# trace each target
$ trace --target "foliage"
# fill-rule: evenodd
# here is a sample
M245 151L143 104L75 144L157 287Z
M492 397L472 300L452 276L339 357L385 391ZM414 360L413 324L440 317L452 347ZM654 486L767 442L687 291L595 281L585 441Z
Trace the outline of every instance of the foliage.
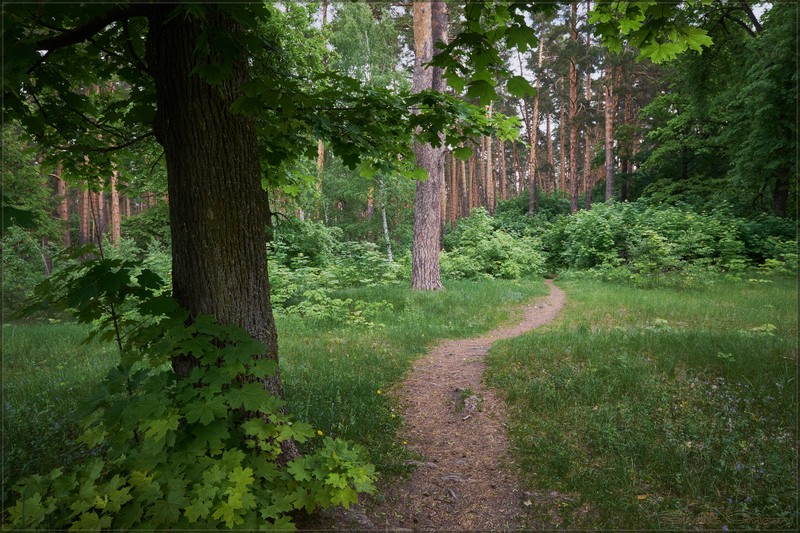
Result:
M2 284L0 288L2 295L2 313L4 317L10 313L20 308L26 298L30 296L35 286L44 279L44 254L48 252L42 249L41 241L37 241L29 232L18 226L11 226L6 229L0 242L0 250L2 257Z
M690 284L693 280L702 284L703 272L720 271L738 274L748 266L756 266L769 259L776 261L786 271L791 271L796 260L791 251L794 241L786 234L787 222L768 217L750 220L734 217L721 210L708 213L698 213L686 208L650 205L644 202L596 205L591 211L583 211L557 221L546 238L551 260L556 267L572 269L594 269L601 278L645 284L664 282L668 279ZM761 244L753 245L756 238ZM669 273L676 276L665 278Z
M529 275L533 276L541 275L544 269L545 258L539 241L531 237L521 236L514 236L501 229L495 229L487 212L480 207L468 218L462 220L454 233L448 236L446 243L447 250L442 253L441 262L444 276L459 279L494 278L515 279Z
M319 450L281 465L282 444L290 439L302 442L315 435L310 425L294 421L283 411L283 401L265 391L259 378L275 373L278 362L260 357L266 348L237 327L218 325L211 316L192 317L167 295L158 296L162 282L152 271L142 270L131 284L135 263L114 258L89 261L48 280L39 291L73 310L80 322L98 322L95 333L103 339L117 339L121 357L87 407L81 441L97 452L94 457L70 470L59 468L44 476L34 474L17 485L18 500L9 511L9 526L28 528L51 527L61 528L208 527L291 528L289 514L295 510L355 503L358 492L373 491L374 468L365 462L362 448L326 437ZM170 361L191 356L200 364L184 379L170 369ZM124 309L132 309L139 316L122 315Z

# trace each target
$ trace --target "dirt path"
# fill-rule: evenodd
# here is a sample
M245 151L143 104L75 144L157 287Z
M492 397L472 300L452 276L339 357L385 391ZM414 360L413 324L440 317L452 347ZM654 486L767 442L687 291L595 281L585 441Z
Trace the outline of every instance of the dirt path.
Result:
M404 411L405 433L409 447L422 458L410 479L385 489L385 500L351 516L351 529L508 530L523 527L523 494L517 486L513 469L508 468L508 445L504 425L504 404L482 381L485 354L495 341L514 337L552 320L564 304L565 294L548 280L551 292L545 299L536 301L523 308L524 316L520 323L491 331L481 338L445 341L435 346L424 358L417 361L409 378L394 391Z

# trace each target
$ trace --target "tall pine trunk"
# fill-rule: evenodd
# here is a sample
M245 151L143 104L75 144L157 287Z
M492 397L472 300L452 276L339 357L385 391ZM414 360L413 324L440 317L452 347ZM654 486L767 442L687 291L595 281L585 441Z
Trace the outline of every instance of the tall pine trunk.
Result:
M444 142L438 149L428 144L415 143L417 165L427 170L429 179L417 183L412 251L412 288L418 290L436 290L444 288L441 281L439 256L440 236L440 210L445 151ZM413 4L415 52L415 61L412 91L416 93L426 89L437 91L444 91L445 87L441 69L437 67L433 68L424 66L433 58L435 41L447 42L448 22L445 2L428 2L417 0Z
M605 70L605 84L604 88L605 96L605 107L604 111L605 119L605 142L604 146L605 152L605 202L613 201L615 188L614 177L614 162L613 145L614 141L613 134L613 122L617 104L614 87L614 68L607 58L607 64Z
M578 212L578 207L579 181L577 169L578 163L577 153L578 147L578 126L576 118L578 105L577 98L577 87L578 83L577 68L577 61L574 50L571 54L569 66L569 116L570 140L569 155L570 197L570 209L572 213ZM573 1L571 5L570 32L570 40L576 45L578 38L577 25L577 1Z
M111 243L116 244L119 242L121 235L121 224L120 201L118 188L119 174L118 170L113 170L110 187L110 239Z
M541 74L543 61L544 45L544 31L542 30L538 45L538 53L534 100L532 116L530 118L530 139L531 145L529 163L530 168L529 183L529 214L533 215L538 208L539 200L539 188L541 181L538 175L538 135L539 113L539 104L540 100L539 95L541 84Z
M566 123L566 104L563 98L560 104L559 131L559 191L562 195L566 189L567 178L566 157L566 133L567 131L565 121Z
M592 97L591 60L589 61L591 45L591 34L588 19L591 6L591 0L587 0L587 30L586 37L587 59L585 84L586 112L587 117L585 130L584 177L584 186L585 200L584 205L586 210L591 209L591 195L593 186L591 176L591 154L592 150L591 129L591 107L590 105Z

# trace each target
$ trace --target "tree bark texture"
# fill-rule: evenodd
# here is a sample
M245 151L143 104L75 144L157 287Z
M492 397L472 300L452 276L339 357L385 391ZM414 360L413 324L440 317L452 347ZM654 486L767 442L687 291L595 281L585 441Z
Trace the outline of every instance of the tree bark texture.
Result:
M63 226L62 233L62 241L64 246L68 248L71 244L71 236L69 224L69 196L66 182L61 178L63 169L63 165L59 163L51 176L55 179L56 185L56 192L59 203L57 209L57 215Z
M247 64L244 57L234 60L231 74L220 86L212 87L191 71L196 65L195 45L202 29L199 21L190 16L167 17L174 6L157 5L150 16L147 46L147 60L155 81L158 109L154 122L156 137L165 149L168 181L173 267L173 296L193 314L212 314L222 324L235 324L266 345L266 353L258 356L277 359L277 333L270 303L266 250L267 202L262 186L255 125L251 117L230 114L229 106L240 94L242 84L247 81ZM238 30L237 24L214 8L209 6L206 23L235 35ZM177 375L185 377L197 363L190 355L172 361ZM278 374L261 378L265 388L275 395L283 395Z
M112 174L110 186L110 241L114 244L119 242L121 235L121 225L120 202L119 194L118 190L119 172L115 169Z
M443 288L440 273L439 251L440 241L441 193L444 170L445 152L444 144L436 149L429 144L414 143L417 165L428 170L429 179L417 183L412 251L412 288L418 290L437 290ZM426 68L425 64L433 58L435 41L447 42L448 22L445 2L430 2L418 0L413 2L415 53L415 60L412 91L416 93L426 89L442 91L446 88L440 68Z
M592 185L591 172L591 154L592 150L591 129L591 109L590 105L592 97L591 61L587 61L585 85L586 113L587 117L585 131L585 136L584 171L583 169L585 198L584 206L587 211L591 208ZM588 18L591 7L591 0L587 0L587 23L586 44L587 54L590 54L591 44L591 33L588 28L589 28Z
M494 213L495 205L495 194L496 190L493 161L493 151L492 147L493 143L491 136L485 136L484 142L486 157L485 189L486 191L486 206L490 215ZM488 108L488 116L491 118L493 110L493 102L491 102Z
M79 207L79 244L87 244L92 242L91 229L91 219L90 192L88 189L88 184L84 183L84 188L81 192Z
M545 191L548 192L552 192L555 188L555 162L553 142L551 131L551 124L550 113L546 113L545 121L546 123L546 152L548 172L548 179L546 180Z
M566 111L567 105L563 98L560 103L559 130L559 191L563 194L566 189L567 178L566 157L566 134L567 130L566 125Z
M569 151L570 201L570 209L573 214L578 211L579 178L577 170L578 164L577 149L578 151L578 126L576 118L578 104L577 99L577 87L578 83L577 66L577 59L573 50L570 58L569 69L569 126L570 130L569 139L570 144ZM571 7L570 32L570 40L577 44L578 39L577 24L577 1L573 1Z
M605 202L613 201L615 188L614 179L613 126L615 107L615 102L613 82L613 71L614 67L608 64L605 70L605 84L604 88L605 104L604 114L605 122L605 141L604 145L605 153Z
M530 118L530 139L531 143L529 163L530 168L529 183L529 214L533 215L538 208L539 202L539 190L540 182L538 174L538 141L539 107L539 94L541 86L541 76L543 60L544 46L544 31L541 32L538 47L538 53L534 100L532 116Z

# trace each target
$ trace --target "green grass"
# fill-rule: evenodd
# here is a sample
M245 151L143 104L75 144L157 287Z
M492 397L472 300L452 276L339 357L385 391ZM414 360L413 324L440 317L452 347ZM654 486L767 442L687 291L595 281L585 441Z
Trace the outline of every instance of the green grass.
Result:
M422 354L436 339L474 336L490 329L509 319L509 311L529 298L546 294L546 287L539 281L498 281L446 282L447 290L436 292L414 292L403 286L374 287L342 291L337 297L389 302L394 308L373 318L377 326L349 328L323 322L311 322L292 317L278 317L279 339L284 383L291 411L326 433L358 442L366 447L380 471L389 473L401 470L402 461L407 458L402 442L404 436L396 434L402 419L385 392L400 380L410 368L411 361Z
M559 321L540 331L497 344L489 356L488 382L502 390L508 402L513 449L521 465L528 490L555 491L570 495L558 510L568 528L759 528L765 525L789 527L796 518L797 305L795 280L775 278L770 284L719 280L708 289L692 291L646 290L588 281L562 282L569 302ZM532 513L546 511L541 505L532 505Z
M74 416L79 404L91 394L94 386L116 362L117 353L114 346L95 343L81 345L89 331L88 327L70 323L3 325L3 356L2 371L3 393L2 441L3 453L3 502L7 496L13 483L22 476L39 472L46 472L58 466L68 465L85 455L83 448L74 441L80 433Z
M447 282L448 290L432 293L415 293L403 285L342 291L342 297L392 303L393 309L373 317L374 327L346 327L329 322L304 320L277 314L282 374L291 412L329 435L345 437L367 447L379 468L385 472L394 471L405 455L401 436L395 435L401 420L383 391L395 384L410 367L410 362L438 338L477 335L508 319L513 305L547 292L541 281ZM95 386L116 362L115 346L93 343L81 346L89 328L72 323L52 324L11 324L3 326L3 432L4 500L14 482L27 475L44 472L80 459L85 452L75 441L80 429L75 416L79 403L91 395Z

